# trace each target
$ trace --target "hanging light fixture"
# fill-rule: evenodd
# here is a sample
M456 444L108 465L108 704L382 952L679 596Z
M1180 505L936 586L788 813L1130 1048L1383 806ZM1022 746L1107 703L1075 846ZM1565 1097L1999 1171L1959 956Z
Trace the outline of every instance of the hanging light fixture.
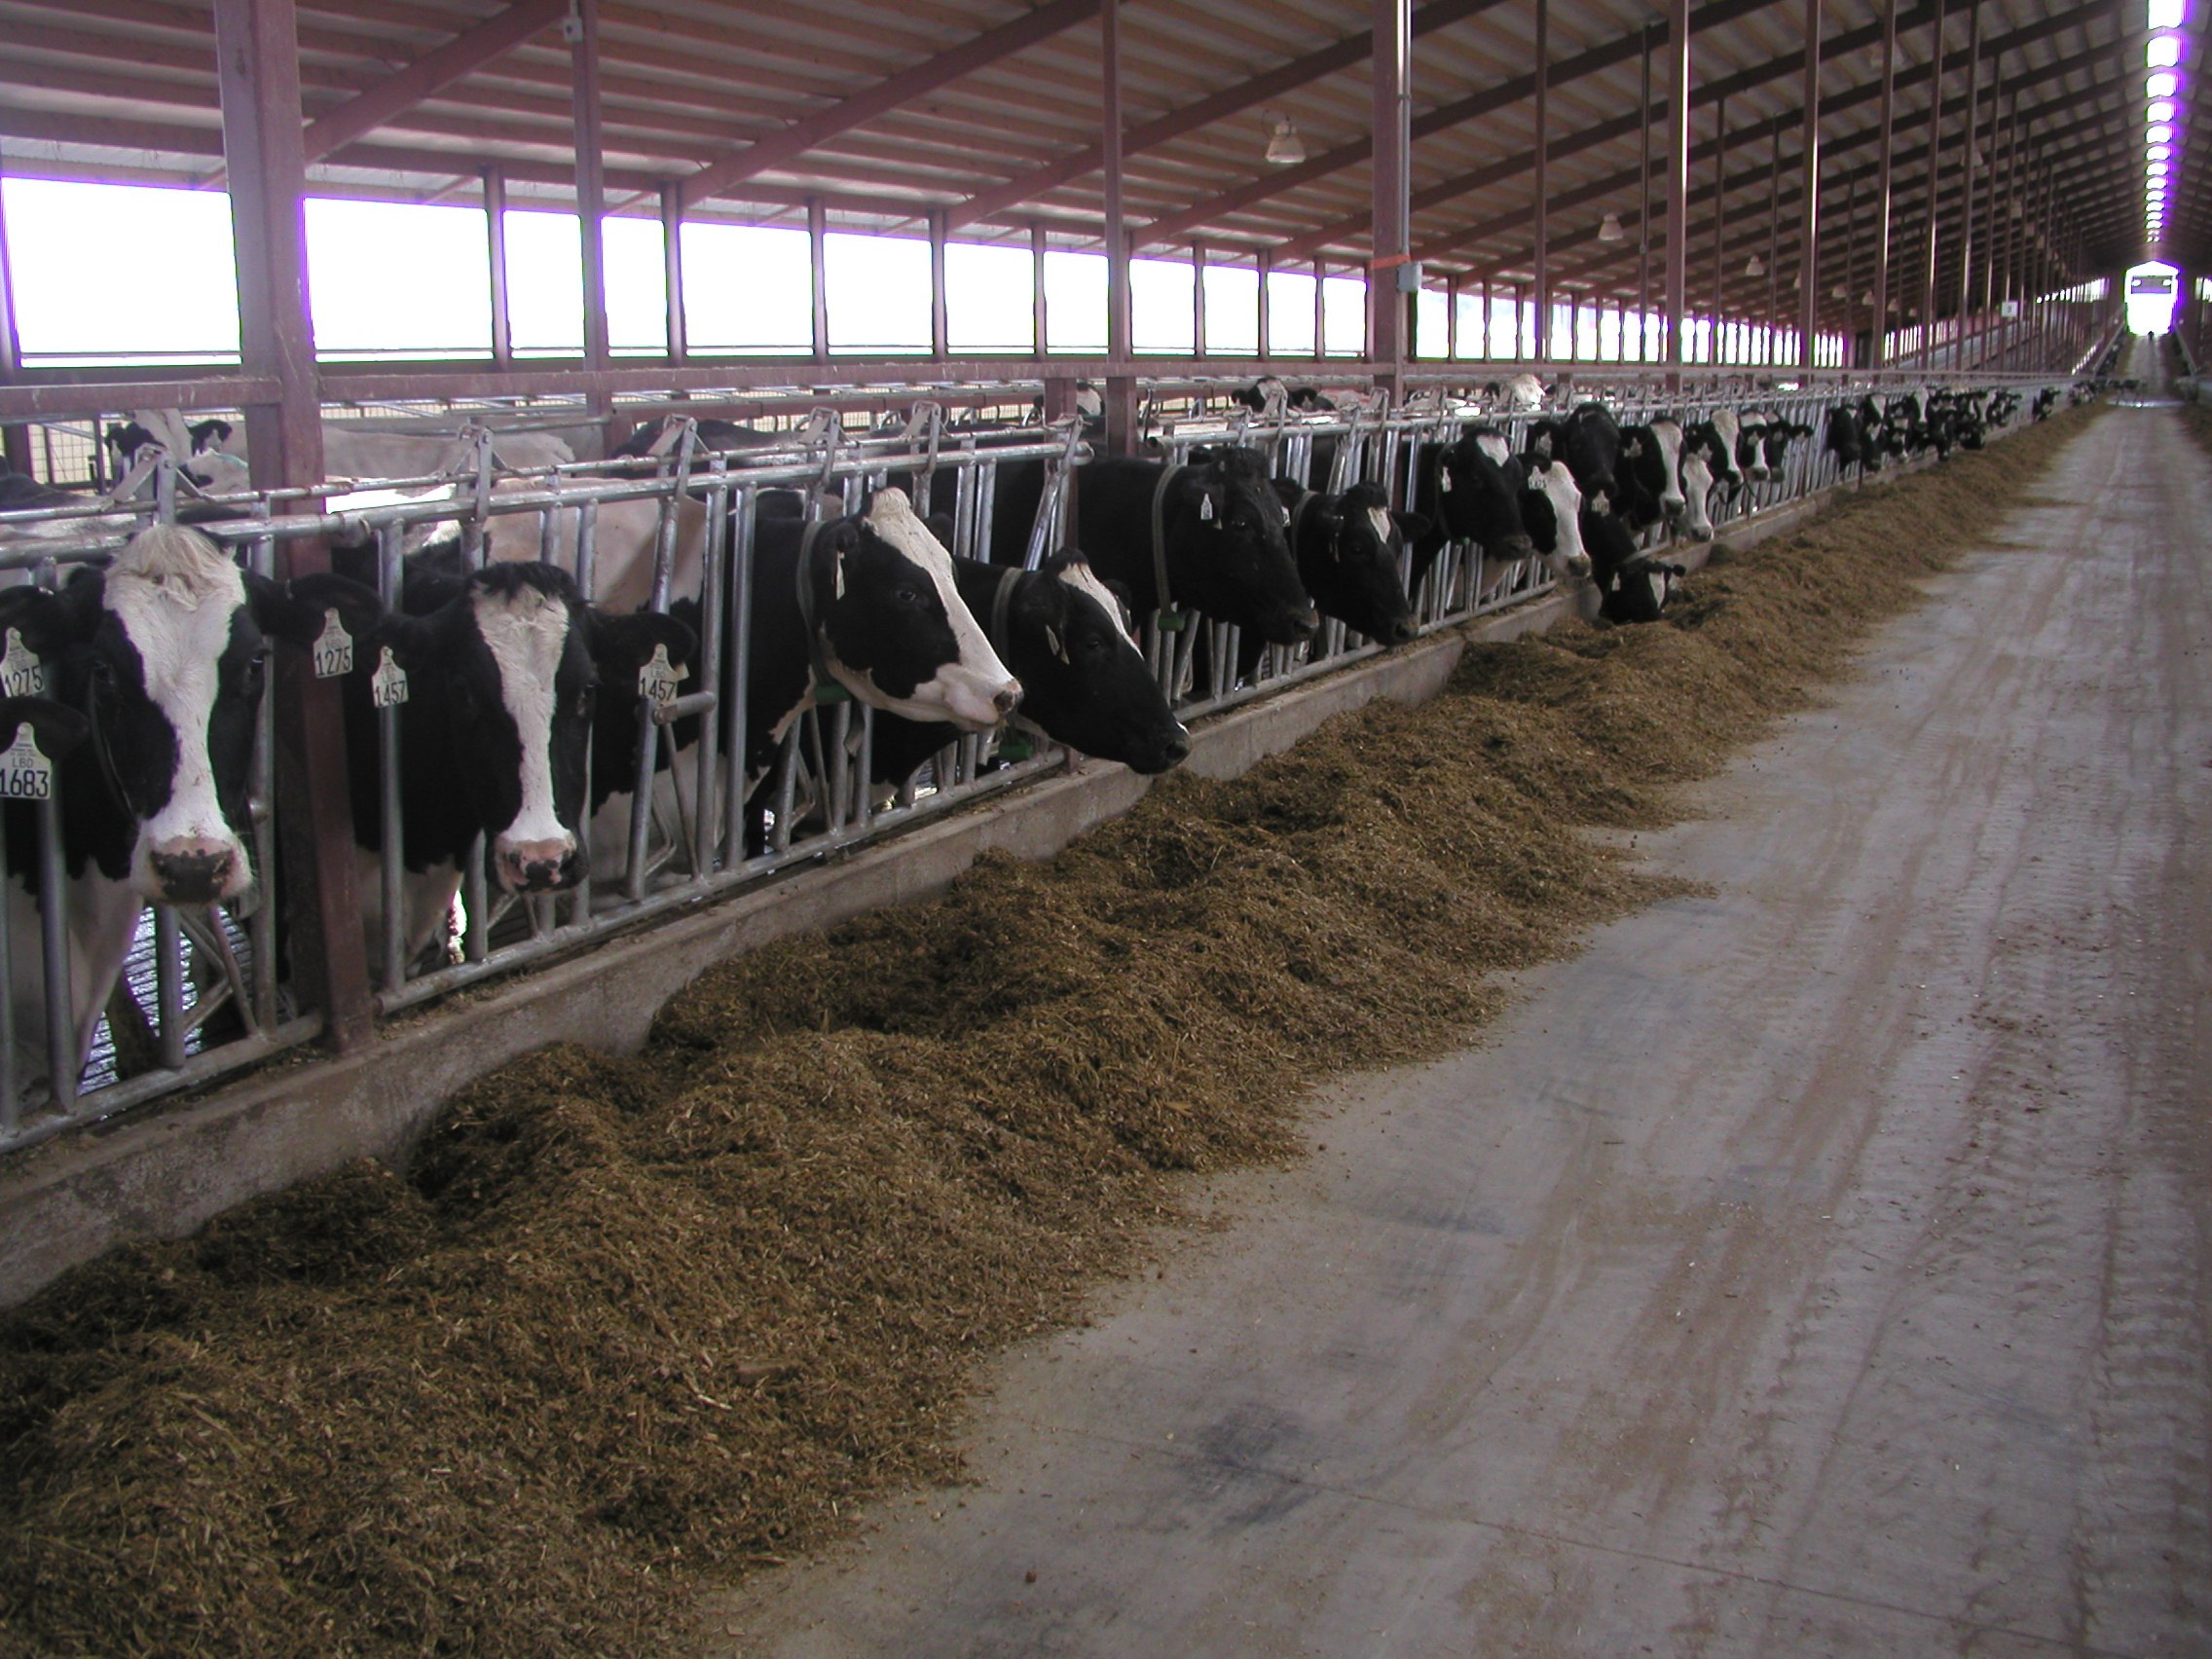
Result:
M1304 163L1307 159L1307 152L1294 123L1287 117L1277 116L1274 121L1272 133L1265 154L1266 163L1275 166L1292 166Z
M1606 243L1619 242L1625 239L1625 234L1617 212L1607 212L1603 217L1596 234L1598 241Z
M1748 260L1744 269L1744 275L1749 277L1756 277L1765 275L1765 267L1759 257L1754 253Z

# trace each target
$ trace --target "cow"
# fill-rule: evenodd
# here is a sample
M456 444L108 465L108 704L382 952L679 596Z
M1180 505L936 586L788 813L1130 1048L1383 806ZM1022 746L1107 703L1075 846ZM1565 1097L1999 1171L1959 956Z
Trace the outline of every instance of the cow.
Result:
M1665 418L1622 429L1620 437L1620 461L1615 470L1619 497L1614 508L1640 531L1663 522L1672 525L1682 517L1686 504L1680 484L1679 463L1682 430L1678 422Z
M1522 373L1510 377L1502 383L1491 383L1485 389L1493 406L1509 413L1529 413L1547 407L1550 401L1550 393L1535 374Z
M1863 469L1865 462L1866 436L1861 409L1853 404L1841 403L1830 407L1825 420L1824 450L1836 458L1839 473L1853 469Z
M1615 510L1623 489L1616 479L1621 454L1622 432L1610 412L1598 402L1583 402L1563 420L1543 420L1532 424L1526 446L1532 455L1548 458L1555 455L1565 461L1584 498L1604 500L1602 510Z
M1472 425L1448 446L1423 446L1415 465L1411 494L1414 511L1423 522L1422 531L1413 537L1413 554L1407 579L1408 592L1418 595L1432 564L1450 542L1467 542L1479 546L1488 562L1513 563L1533 556L1535 548L1523 518L1521 503L1527 479L1527 465L1513 458L1508 434L1493 425Z
M1054 556L1036 571L955 557L952 561L959 595L984 627L991 645L1023 686L1017 720L1076 753L1121 763L1145 776L1166 772L1189 756L1190 740L1133 637L1122 599L1102 583L1080 552L1069 550ZM921 764L959 736L959 728L947 722L919 722L887 713L876 715L870 758L873 783L902 785Z
M1783 474L1789 445L1795 440L1811 436L1813 430L1810 426L1776 416L1766 422L1760 437L1761 460L1768 477L1779 478Z
M321 425L324 478L378 480L473 472L477 454L475 431L465 427L452 433L397 433L364 430L355 422L325 420ZM150 441L162 443L203 489L245 491L249 457L245 434L220 419L186 425L176 410L139 411L129 425L109 427L108 442L117 453L118 472L127 470L140 446ZM538 471L576 460L572 448L555 433L515 431L492 435L494 463L508 470Z
M386 647L406 678L407 699L398 705L405 948L416 956L440 934L477 837L488 842L492 876L503 893L543 894L571 889L585 874L577 830L588 799L597 808L622 780L619 746L635 741L641 672L661 651L680 670L696 652L695 635L682 621L653 612L610 615L585 603L569 572L543 562L500 562L470 571L460 566L458 539L436 542L406 561L398 608L382 622L356 659L344 698L360 895L372 956L382 939L380 863L383 845L374 676ZM592 776L584 774L587 738L595 744Z
M2051 410L2055 406L2060 393L2056 387L2046 387L2037 393L2031 408L2031 420L2039 423L2046 420Z
M1681 463L1685 468L1693 459L1702 459L1714 486L1725 488L1731 500L1742 491L1744 480L1736 461L1738 418L1733 410L1723 407L1715 410L1709 420L1684 424L1680 455Z
M1764 438L1771 417L1755 413L1738 417L1733 448L1735 462L1741 478L1745 483L1764 483L1770 472L1765 461Z
M1312 636L1319 618L1299 577L1287 539L1287 517L1261 454L1250 449L1197 447L1183 465L1135 457L1096 459L1077 470L1076 540L1100 577L1123 584L1140 619L1158 610L1195 609L1267 644L1293 645ZM1042 462L1002 463L993 517L992 561L1001 564L1022 564L1044 481Z
M1289 536L1300 577L1322 614L1345 622L1351 630L1387 646L1411 642L1418 630L1401 573L1401 548L1421 538L1429 525L1419 513L1391 511L1387 487L1363 481L1335 496L1305 489L1284 478L1274 484L1290 515Z
M1673 583L1684 574L1683 567L1639 549L1632 528L1617 514L1585 507L1580 515L1581 540L1591 559L1593 583L1599 598L1599 614L1615 623L1657 621L1672 591Z
M1568 583L1589 578L1592 562L1583 544L1580 530L1583 501L1581 493L1565 461L1525 455L1517 460L1525 469L1520 511L1530 541L1560 582ZM1483 591L1487 594L1493 583L1486 580Z
M1680 529L1693 540L1710 540L1714 533L1711 513L1711 496L1719 483L1713 461L1714 447L1717 441L1709 423L1684 430L1679 453L1678 475L1683 503ZM1706 435L1702 440L1695 435L1702 430Z
M281 584L245 571L196 529L158 523L138 532L105 568L80 567L59 591L22 585L0 592L0 638L8 642L0 675L13 683L47 682L55 699L85 720L88 739L55 765L71 959L69 1022L75 1045L72 1067L81 1070L147 902L193 907L235 902L252 886L246 795L255 725L271 642L307 650L322 636L330 612L356 637L375 630L381 610L373 593L337 575L309 575ZM18 1042L37 1042L45 1031L45 988L38 971L34 815L15 800L5 808L15 964L14 1002Z

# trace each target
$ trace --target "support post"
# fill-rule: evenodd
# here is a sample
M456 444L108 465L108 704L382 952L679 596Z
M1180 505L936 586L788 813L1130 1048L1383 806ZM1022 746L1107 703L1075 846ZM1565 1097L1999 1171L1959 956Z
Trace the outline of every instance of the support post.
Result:
M1103 230L1107 260L1107 355L1117 366L1128 363L1132 352L1129 250L1124 204L1124 118L1120 47L1123 0L1101 0L1102 143L1104 169ZM1137 441L1137 390L1134 377L1124 371L1110 374L1105 393L1108 453L1133 455Z
M1272 248L1263 247L1257 254L1258 284L1256 296L1257 317L1257 356L1265 360L1271 355L1272 304L1270 290L1273 257Z
M1193 279L1193 355L1201 357L1207 354L1207 336L1205 311L1205 278L1206 256L1203 242L1194 239L1191 248L1191 260Z
M664 260L664 282L668 355L672 364L682 364L687 359L688 351L682 251L682 202L680 185L663 185L659 193Z
M1977 178L1982 6L1979 0L1972 0L1970 11L1970 45L1968 70L1968 97L1961 158L1963 188L1960 211L1961 250L1957 295L1957 337L1953 368L1963 370L1967 367L1966 350L1973 327L1974 222Z
M1717 100L1714 155L1714 253L1711 328L1709 338L1711 360L1716 367L1720 359L1720 333L1724 303L1724 266L1727 221L1726 197L1727 101L1724 94Z
M1049 353L1049 325L1047 281L1046 277L1047 233L1043 223L1039 221L1031 225L1033 352L1041 360Z
M508 271L504 228L506 196L503 170L496 166L483 169L483 188L487 227L493 359L495 368L504 371L513 367Z
M571 44L574 170L583 289L583 353L587 369L603 371L608 363L608 329L606 299L603 223L605 204L597 18L597 0L573 0Z
M1393 404L1398 401L1408 345L1407 319L1414 297L1399 290L1400 274L1410 255L1410 178L1412 101L1412 0L1372 0L1371 101L1372 170L1370 260L1367 273L1368 353L1377 367L1377 389L1385 391ZM1537 0L1540 32L1545 0Z
M1533 356L1542 361L1552 356L1551 323L1551 293L1548 263L1548 95L1549 72L1548 28L1549 0L1535 0L1533 57L1534 233L1532 278L1535 300Z
M825 203L819 196L810 196L806 203L810 264L811 354L817 363L827 363L830 355L829 316L827 292L826 252L827 220Z
M1670 0L1666 53L1668 56L1668 116L1666 168L1666 339L1669 362L1676 370L1668 378L1669 391L1681 391L1681 368L1687 357L1682 310L1690 295L1690 0Z
M302 200L305 168L296 18L292 0L215 0L214 24L240 307L241 366L246 375L276 380L277 400L245 409L253 484L258 488L314 484L322 478L322 434L309 296ZM359 1047L370 1035L372 1008L354 876L354 849L338 682L314 680L298 652L278 656L276 687L277 825L284 846L293 977L303 1003L322 1009L327 1039L342 1051ZM279 573L288 577L329 569L328 550L319 540L285 542Z
M946 215L941 211L933 211L928 215L931 297L931 353L934 360L942 361L949 355L948 339L949 334L946 264Z
M1881 92L1878 121L1880 129L1875 209L1877 225L1873 256L1871 344L1868 367L1878 370L1889 366L1886 340L1889 312L1889 270L1892 241L1893 155L1895 131L1896 53L1899 0L1885 0Z
M1326 355L1325 341L1325 304L1324 291L1326 269L1325 263L1317 257L1313 263L1314 291L1313 300L1314 357L1318 359Z
M20 348L13 294L12 277L7 253L7 235L4 200L5 167L0 166L0 387L18 380L21 366ZM0 428L0 450L10 470L28 475L32 469L29 426L18 424Z
M1782 174L1781 125L1776 123L1770 134L1770 196L1768 215L1769 235L1766 262L1767 290L1765 311L1771 349L1767 355L1779 362L1783 330L1780 301L1779 269L1780 184Z
M1640 140L1640 185L1638 237L1637 311L1639 317L1636 360L1641 362L1646 359L1646 334L1642 320L1649 313L1651 227L1653 217L1651 196L1652 158L1651 143L1651 112L1653 43L1654 25L1647 21L1641 30L1641 92L1639 111Z
M1459 357L1458 323L1460 276L1459 273L1452 273L1446 278L1446 344L1445 358L1455 362Z
M1820 287L1820 138L1821 0L1804 0L1803 138L1800 249L1799 367L1808 370L1816 367Z
M1933 365L1936 302L1936 276L1939 244L1937 205L1939 198L1944 58L1945 0L1937 0L1933 48L1928 145L1925 267L1918 346L1919 366L1924 370Z

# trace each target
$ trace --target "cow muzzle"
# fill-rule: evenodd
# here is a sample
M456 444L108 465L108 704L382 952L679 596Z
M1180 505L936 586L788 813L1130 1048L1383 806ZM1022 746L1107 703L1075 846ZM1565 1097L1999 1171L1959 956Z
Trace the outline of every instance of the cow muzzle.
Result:
M146 863L156 902L176 905L201 905L234 899L245 890L248 872L241 849L236 843L205 837L185 837L149 847Z
M1506 535L1502 544L1504 558L1525 559L1535 556L1536 550L1532 539L1525 535Z
M558 839L516 841L501 839L495 844L494 864L498 881L505 891L521 894L548 893L575 887L582 872L573 836L565 836Z

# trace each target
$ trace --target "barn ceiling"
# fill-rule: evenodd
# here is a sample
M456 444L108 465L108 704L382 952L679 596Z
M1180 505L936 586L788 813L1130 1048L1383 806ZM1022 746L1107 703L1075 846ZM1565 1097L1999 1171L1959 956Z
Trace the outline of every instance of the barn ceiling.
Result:
M912 229L942 211L958 236L1095 246L1102 219L1098 0L819 0L803 8L741 0L601 1L600 72L609 205L648 213L673 184L692 216L802 223L810 196L847 228ZM1125 0L1123 12L1126 210L1143 251L1208 249L1210 257L1358 263L1368 253L1368 6L1332 0ZM351 0L299 7L300 71L317 191L424 201L480 201L484 167L501 168L514 203L572 203L572 77L564 0ZM2114 269L2142 256L2144 0L1980 0L1977 123L1988 166L1974 183L1977 262L1992 239L2078 235L2085 270ZM222 157L210 0L0 0L0 150L10 170L50 176L217 184ZM1692 9L1691 295L1701 309L1719 291L1730 309L1795 316L1805 0L1701 0ZM1426 0L1416 8L1413 227L1417 255L1466 281L1526 279L1532 260L1535 0ZM1634 0L1554 0L1549 13L1549 261L1554 286L1622 298L1637 293L1642 215L1641 91L1645 39L1653 49L1654 155L1664 153L1665 15ZM1892 292L1917 305L1926 251L1931 99L1941 89L1938 260L1953 270L1974 14L1967 0L1899 0ZM1882 11L1876 0L1827 0L1821 20L1821 279L1857 297L1870 282L1878 181ZM2212 242L2212 205L2194 157L2205 126L2199 77L2185 63L2182 151L2167 253L2191 267ZM1308 160L1287 166L1264 159L1274 122L1293 121ZM1655 294L1664 269L1655 224L1650 254ZM1625 234L1600 240L1608 213Z

